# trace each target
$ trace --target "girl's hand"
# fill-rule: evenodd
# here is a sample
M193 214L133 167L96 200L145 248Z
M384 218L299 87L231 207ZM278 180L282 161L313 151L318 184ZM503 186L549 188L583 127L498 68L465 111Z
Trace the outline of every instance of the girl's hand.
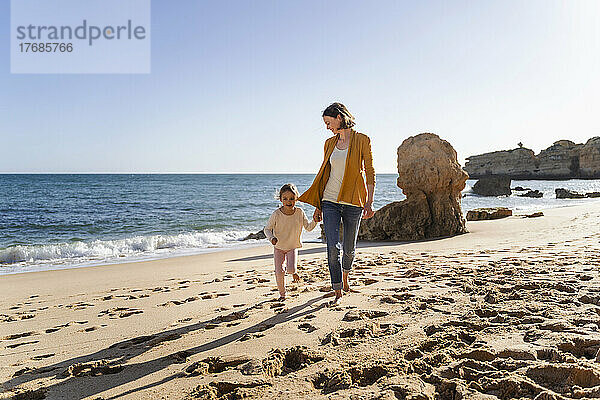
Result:
M367 219L372 218L375 212L372 209L372 208L371 204L368 203L364 205L362 219Z
M271 243L274 245L276 245L277 241L278 242L277 238L273 238L272 240L271 238Z
M320 209L316 208L313 214L313 217L314 221L319 222L323 221L322 220L322 211Z

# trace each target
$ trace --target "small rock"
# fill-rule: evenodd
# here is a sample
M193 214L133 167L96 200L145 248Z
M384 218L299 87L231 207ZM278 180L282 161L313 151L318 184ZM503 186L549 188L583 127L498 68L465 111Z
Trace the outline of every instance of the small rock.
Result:
M556 198L558 199L573 198L583 198L587 197L583 194L577 192L562 188L559 188L555 189Z
M524 217L529 218L533 218L540 217L544 216L543 212L539 211L541 212L535 212L531 214L528 214L524 215Z
M467 221L489 220L498 219L507 217L512 216L512 210L505 207L496 207L494 208L480 208L468 211L466 217Z
M537 190L529 190L529 191L523 194L517 195L520 197L540 198L543 197L543 193Z
M263 230L261 230L255 233L251 233L242 239L243 240L257 240L266 239L266 236Z

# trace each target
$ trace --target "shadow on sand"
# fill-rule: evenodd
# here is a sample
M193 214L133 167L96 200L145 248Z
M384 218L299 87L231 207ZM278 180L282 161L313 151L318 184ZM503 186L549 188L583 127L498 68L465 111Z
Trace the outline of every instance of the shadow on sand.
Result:
M185 363L187 358L228 344L238 340L248 334L263 332L277 325L294 320L316 311L326 306L326 301L314 306L313 305L329 296L326 294L309 300L303 304L292 307L288 311L275 315L249 327L195 347L181 350L153 360L126 365L117 373L86 378L70 376L65 380L45 388L48 395L59 394L82 398L95 395L104 391L129 383L166 368L171 365ZM3 383L2 387L6 390L12 389L21 384L41 378L53 377L64 379L64 373L72 364L108 360L113 364L124 364L129 360L142 354L167 341L176 340L184 335L204 328L210 324L225 324L244 319L248 317L247 313L254 309L261 308L274 300L266 300L244 309L206 321L150 335L138 337L119 342L94 353L77 357L24 373ZM163 384L174 379L184 376L179 372L154 383L122 393L110 398L113 399Z
M451 236L442 237L412 241L377 242L361 241L357 243L357 248L363 248L384 247L397 246L418 243L434 241L450 238ZM274 255L271 253L266 254L241 258L226 260L226 262L233 262L254 261L272 259ZM301 255L322 254L326 254L326 245L321 246L309 249L303 249L299 250L298 254Z

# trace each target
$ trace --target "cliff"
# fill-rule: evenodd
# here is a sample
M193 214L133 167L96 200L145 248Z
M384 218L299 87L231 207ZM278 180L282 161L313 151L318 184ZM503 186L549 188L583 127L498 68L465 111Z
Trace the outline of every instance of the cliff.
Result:
M577 144L568 140L559 140L549 147L543 150L537 155L531 150L523 147L504 151L497 151L469 157L464 167L470 177L476 179L491 175L504 175L514 179L543 179L600 178L600 137L593 137L584 144Z

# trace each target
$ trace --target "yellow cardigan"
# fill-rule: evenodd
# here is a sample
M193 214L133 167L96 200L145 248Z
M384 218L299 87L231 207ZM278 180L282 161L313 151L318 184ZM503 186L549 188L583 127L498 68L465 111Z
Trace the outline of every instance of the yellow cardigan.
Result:
M372 154L370 140L368 136L352 130L350 139L349 150L346 160L345 169L341 188L336 201L348 203L360 207L364 207L367 197L367 189L366 185L375 185L375 173L372 162ZM324 148L324 160L310 188L299 197L300 201L310 204L321 210L321 204L325 187L330 175L331 167L329 160L338 140L338 134L326 140ZM365 176L362 175L364 170Z

